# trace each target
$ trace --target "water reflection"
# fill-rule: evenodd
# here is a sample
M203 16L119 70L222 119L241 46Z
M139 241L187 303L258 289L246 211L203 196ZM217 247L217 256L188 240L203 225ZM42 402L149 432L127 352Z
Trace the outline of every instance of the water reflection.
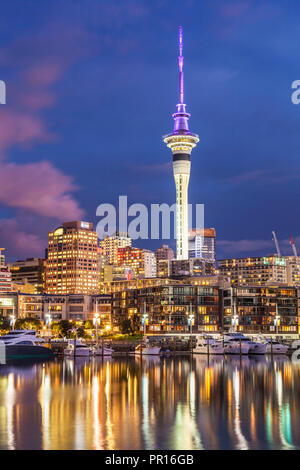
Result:
M209 358L196 356L191 358L180 358L134 357L121 359L101 358L88 360L84 358L60 360L43 363L23 363L0 366L0 449L296 449L300 448L300 430L298 426L300 415L300 365L292 364L288 358L279 357L272 359L267 357L247 358Z

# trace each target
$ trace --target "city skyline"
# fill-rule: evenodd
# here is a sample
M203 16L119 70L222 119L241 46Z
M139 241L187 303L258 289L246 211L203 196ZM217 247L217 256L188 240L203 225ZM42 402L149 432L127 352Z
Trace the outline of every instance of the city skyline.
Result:
M300 228L293 209L293 201L297 199L299 167L298 118L300 108L291 103L291 83L298 78L295 11L298 4L292 0L288 8L275 1L269 6L257 1L239 2L216 2L210 6L191 1L173 3L172 11L162 2L130 2L124 10L121 2L90 2L89 8L78 7L72 2L63 0L60 14L47 1L36 7L35 15L29 17L24 4L20 2L20 13L26 21L21 23L16 22L9 4L1 7L7 23L3 25L0 52L1 78L7 83L7 104L0 107L0 238L9 261L32 256L43 256L48 232L64 221L82 219L96 223L95 208L102 202L116 203L118 194L128 194L129 202L174 203L175 197L170 159L160 136L170 128L170 115L177 89L175 50L178 24L182 24L185 32L187 99L193 113L193 127L201 136L201 145L194 160L190 184L190 203L205 203L205 226L217 228L217 258L249 256L276 252L271 231L277 232L283 254L290 255L289 234L300 244ZM141 240L135 245L155 250L164 240L149 242ZM63 20L67 10L69 20Z

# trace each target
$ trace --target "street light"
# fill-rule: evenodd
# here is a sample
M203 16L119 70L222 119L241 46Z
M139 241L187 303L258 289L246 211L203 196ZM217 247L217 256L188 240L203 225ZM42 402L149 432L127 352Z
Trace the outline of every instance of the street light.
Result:
M52 317L51 314L47 313L49 314L46 314L46 325L48 326L48 330L50 330L50 326L52 321ZM49 334L49 331L48 332Z
M98 344L98 326L100 323L100 315L98 313L98 303L96 299L96 309L95 313L93 317L93 323L96 328L96 341Z
M278 334L278 328L280 324L280 317L278 308L278 304L276 301L276 314L274 320L274 325L276 328L276 334Z
M232 322L232 326L234 329L234 331L237 331L237 328L239 324L239 316L237 312L236 303L236 298L234 298L233 301L233 311Z
M192 334L193 321L194 321L195 316L193 314L189 314L188 319L188 323L190 326L190 334Z
M12 326L12 330L14 330L15 322L16 322L16 318L14 314L10 315L10 320L11 318L10 325Z
M93 319L93 324L95 325L96 329L96 342L98 342L98 328L100 317L98 313L95 313Z
M144 313L146 314L143 314L142 318L142 322L144 330L144 336L146 333L146 323L148 316L148 314Z
M234 329L234 331L237 331L237 327L239 324L239 318L237 314L234 314L232 318L232 325Z

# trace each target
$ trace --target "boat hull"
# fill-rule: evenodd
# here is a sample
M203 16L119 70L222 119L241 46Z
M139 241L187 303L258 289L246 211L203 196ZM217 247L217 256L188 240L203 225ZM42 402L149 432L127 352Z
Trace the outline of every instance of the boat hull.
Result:
M141 350L135 350L135 354L138 355L160 355L161 349L160 347L144 347L141 352Z
M5 354L7 359L20 358L50 358L54 356L53 351L47 347L43 346L33 345L21 345L15 344L17 345L5 345Z
M246 355L249 353L249 349L250 347L248 343L243 343L239 344L241 343L237 341L235 342L225 343L225 354L239 355L242 354L242 355Z
M205 345L201 346L197 346L194 350L193 348L193 354L220 355L224 355L224 347L220 345L210 345L209 348Z
M254 355L264 355L266 352L267 345L262 343L250 343L249 352L249 354Z
M282 355L286 355L288 351L288 346L282 345L281 344L279 345L273 344L271 348L271 344L267 344L266 347L266 353L271 354Z
M111 351L113 350L109 348L105 348L105 346L102 353L102 348L98 348L93 351L93 355L96 356L111 356L113 351Z
M73 350L66 350L64 351L64 355L68 357L89 357L92 355L90 351L86 349L83 349L77 348L75 352L75 355Z

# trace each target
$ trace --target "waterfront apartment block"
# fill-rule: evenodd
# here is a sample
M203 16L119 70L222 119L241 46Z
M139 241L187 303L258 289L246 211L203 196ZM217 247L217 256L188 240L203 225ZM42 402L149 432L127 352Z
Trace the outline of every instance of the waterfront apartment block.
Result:
M93 294L99 291L98 253L97 250L97 234L93 229L93 224L86 222L76 221L61 224L62 226L49 233L48 240L48 258L46 262L45 292L49 294Z
M300 289L292 287L268 286L251 286L247 287L235 287L228 289L223 289L223 304L222 308L223 316L223 328L228 329L235 325L237 330L246 333L262 333L295 334L300 333Z
M12 281L18 283L22 283L27 282L34 286L35 293L44 293L45 267L45 260L41 258L28 258L25 260L19 260L13 263L9 263L8 266L11 272L12 276Z
M116 234L112 236L107 237L100 241L99 242L99 246L102 250L103 254L105 256L107 264L118 265L118 248L124 248L131 245L131 240L127 233L120 232L116 232Z
M290 286L295 286L300 287L300 257L296 256L285 256L287 271L287 284Z
M189 231L189 258L198 258L203 259L216 263L216 233L214 228L203 228L201 229L194 229Z
M278 283L283 285L287 285L287 265L285 257L280 257L273 255L265 257L258 257L234 259L226 259L218 261L218 267L220 274L230 277L232 285L242 286L247 285L260 285L262 286L271 283L271 284Z
M101 321L111 325L111 295L79 295L81 294L71 295L32 294L16 292L7 292L0 295L0 315L8 316L14 313L17 318L35 318L44 321L51 319L51 321L67 320L80 321L92 320L97 313Z
M115 326L121 326L124 319L132 319L137 316L140 325L144 314L147 313L148 332L190 332L192 323L193 332L218 332L221 324L220 295L218 287L185 285L176 283L175 285L161 285L137 289L126 290L112 294L112 313Z
M146 288L147 287L162 286L182 284L205 286L210 286L224 288L229 288L230 284L229 279L223 276L219 275L213 275L209 276L192 276L181 277L180 279L168 278L163 278L133 279L123 280L112 282L108 282L103 284L102 289L104 294L112 294L116 292L120 292L125 290Z

